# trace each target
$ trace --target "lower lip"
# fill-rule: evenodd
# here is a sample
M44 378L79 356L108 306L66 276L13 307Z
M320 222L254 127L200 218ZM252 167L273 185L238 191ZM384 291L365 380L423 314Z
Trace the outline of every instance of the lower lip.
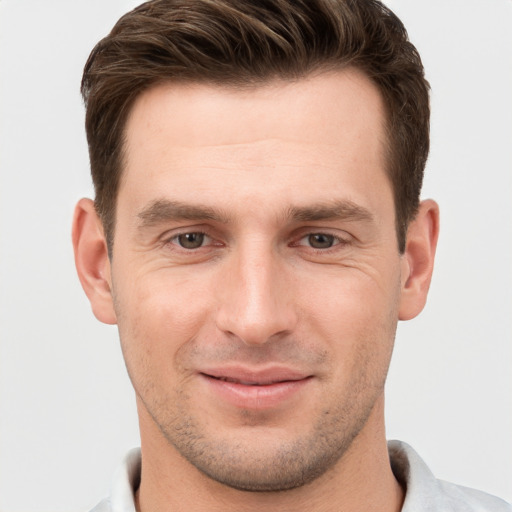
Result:
M266 385L254 386L220 380L201 373L201 376L215 394L223 400L228 402L236 407L248 409L261 410L279 406L286 402L299 393L310 381L310 377L304 379L291 381L284 381Z

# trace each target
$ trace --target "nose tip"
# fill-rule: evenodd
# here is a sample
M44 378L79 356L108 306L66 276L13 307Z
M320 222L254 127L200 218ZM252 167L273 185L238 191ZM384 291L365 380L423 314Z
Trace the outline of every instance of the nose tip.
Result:
M290 323L283 318L278 316L275 311L274 313L262 313L256 318L250 318L247 314L239 316L235 313L228 320L227 316L224 321L219 323L219 327L225 332L233 337L235 337L247 345L262 345L291 332Z
M231 269L223 284L223 292L217 318L217 327L225 333L235 337L247 345L261 345L292 332L297 320L290 297L290 290L284 274L271 260L265 264L247 264L240 263L237 270Z

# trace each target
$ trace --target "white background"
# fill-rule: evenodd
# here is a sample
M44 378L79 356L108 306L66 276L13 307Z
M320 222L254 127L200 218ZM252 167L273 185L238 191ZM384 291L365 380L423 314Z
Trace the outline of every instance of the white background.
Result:
M124 452L139 441L132 389L125 374L115 328L102 325L95 320L75 275L69 234L73 207L77 199L91 192L79 86L82 68L92 47L135 2L124 0L0 0L0 511L5 512L76 512L86 510L107 494L111 474ZM412 40L420 50L433 91L432 146L423 197L436 197L442 209L442 231L429 305L418 319L400 326L388 384L388 437L406 440L418 450L438 477L483 489L512 501L512 0L393 0L390 4L407 25Z

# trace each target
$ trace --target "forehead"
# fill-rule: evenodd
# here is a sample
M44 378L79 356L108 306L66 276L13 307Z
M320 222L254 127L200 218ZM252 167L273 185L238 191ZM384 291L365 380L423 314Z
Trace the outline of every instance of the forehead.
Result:
M178 190L196 201L214 201L210 191L235 194L242 199L258 199L256 192L271 189L283 199L297 202L312 194L315 200L331 200L333 183L339 184L339 192L343 194L344 176L361 183L371 183L375 176L382 180L384 174L384 109L379 91L361 72L350 70L327 73L295 81L274 81L258 87L236 89L200 84L163 84L146 91L135 102L126 124L125 166L119 194L128 188L141 200L154 200L157 186L163 196L174 196Z
M163 127L176 144L194 144L197 135L199 143L219 144L224 137L228 143L245 142L247 137L275 135L275 130L281 137L288 137L309 135L316 139L320 136L327 143L340 141L340 135L347 135L347 123L353 124L353 116L359 117L361 127L384 122L384 111L381 96L376 86L360 70L349 68L344 70L318 74L292 81L279 79L255 86L247 86L239 88L197 83L166 83L157 85L144 92L136 99L127 121L126 132L130 140L144 133L134 133L143 125L146 130ZM244 130L231 130L243 124Z

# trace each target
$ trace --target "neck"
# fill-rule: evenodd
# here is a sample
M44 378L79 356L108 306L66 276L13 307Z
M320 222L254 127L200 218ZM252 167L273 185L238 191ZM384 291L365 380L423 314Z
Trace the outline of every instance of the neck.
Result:
M270 509L280 512L333 512L341 510L348 512L360 512L368 510L378 510L382 512L400 512L405 494L391 471L385 436L383 414L383 396L377 403L366 424L339 461L331 469L311 483L295 489L279 492L250 492L233 489L210 479L185 460L165 439L149 417L139 408L141 427L142 464L141 483L136 495L137 512L258 512Z

